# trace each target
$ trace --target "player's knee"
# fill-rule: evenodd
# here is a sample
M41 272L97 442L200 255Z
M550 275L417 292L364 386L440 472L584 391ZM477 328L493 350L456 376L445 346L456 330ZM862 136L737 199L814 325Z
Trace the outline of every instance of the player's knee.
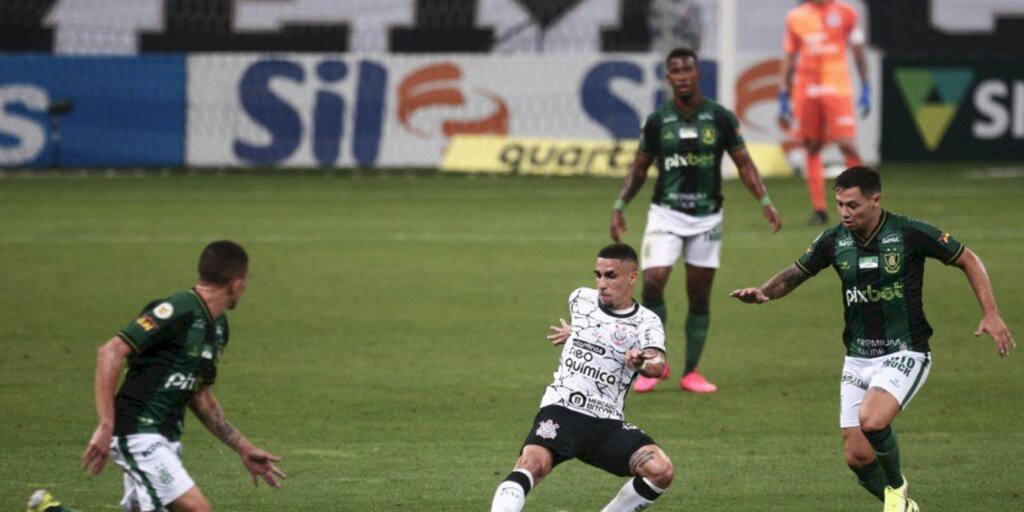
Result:
M668 459L659 459L647 463L646 472L647 474L643 476L659 488L669 488L669 485L672 485L672 479L676 477L676 469Z
M667 489L671 484L674 478L674 466L669 460L663 460L663 464L658 466L657 470L650 475L649 477L652 483L662 489Z
M538 454L531 450L525 450L516 463L516 469L520 469L528 471L538 483L542 479L551 471L551 463L549 459Z
M821 141L813 140L809 139L805 139L803 142L804 147L807 152L813 153L817 153L821 151L823 145Z
M661 289L655 290L650 289L645 287L642 293L642 299L645 304L656 304L664 302L663 294Z
M846 463L850 469L856 472L872 463L875 459L874 451L868 450L864 450L847 446L844 450L844 454Z
M640 467L637 474L650 480L656 486L662 489L666 489L670 485L674 478L674 466L671 461L662 453L659 454Z
M709 313L710 305L710 297L704 293L697 293L695 294L691 294L688 298L688 309L690 313L698 315L706 315Z
M866 434L870 432L875 432L883 430L889 426L889 422L885 419L877 416L863 415L859 419L860 421L861 431Z

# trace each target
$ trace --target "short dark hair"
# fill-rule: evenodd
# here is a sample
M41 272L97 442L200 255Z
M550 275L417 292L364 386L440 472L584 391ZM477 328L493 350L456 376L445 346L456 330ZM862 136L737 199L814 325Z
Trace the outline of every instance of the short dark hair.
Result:
M699 63L699 59L696 52L689 48L681 47L677 47L670 51L665 61L666 68L672 59L679 58L684 58L691 57L694 59L695 63Z
M213 241L205 247L201 254L198 265L199 279L204 282L220 285L225 285L238 278L245 276L247 272L249 259L245 250L237 243L227 240Z
M859 187L862 194L867 195L875 193L880 193L882 189L880 174L876 169L866 166L855 166L847 169L840 174L835 180L834 189L836 190Z
M634 263L638 263L638 259L636 251L629 245L624 243L613 243L603 248L598 252L597 257L604 259L616 259L624 261L630 261Z

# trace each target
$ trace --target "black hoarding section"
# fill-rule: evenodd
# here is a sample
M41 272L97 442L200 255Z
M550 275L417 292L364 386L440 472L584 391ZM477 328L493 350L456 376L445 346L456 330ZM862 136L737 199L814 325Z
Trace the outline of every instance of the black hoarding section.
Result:
M161 34L142 34L141 39L141 52L217 52L250 51L330 52L345 52L349 46L349 28L344 24L288 24L279 32L255 33L233 33L232 25L235 0L166 0L165 6L166 20L166 31Z
M883 160L983 160L1003 161L1024 159L1024 70L1016 59L941 58L937 59L885 58L883 70L883 111L881 153Z
M474 26L476 15L476 0L416 0L416 23L414 27L392 29L390 35L390 51L398 53L456 52L489 52L495 37L492 30L479 29Z
M621 24L619 28L611 30L603 30L601 35L602 43L602 51L609 52L647 52L651 46L651 37L647 21L650 5L650 0L620 0Z
M994 12L995 32L979 33L951 34L938 29L932 25L932 0L865 0L869 7L871 43L893 56L918 57L945 55L964 57L1019 57L1024 46L1024 17L1011 17ZM979 10L986 7L978 5Z
M53 45L53 30L43 27L43 18L53 5L56 0L0 0L0 51L30 51L51 52Z

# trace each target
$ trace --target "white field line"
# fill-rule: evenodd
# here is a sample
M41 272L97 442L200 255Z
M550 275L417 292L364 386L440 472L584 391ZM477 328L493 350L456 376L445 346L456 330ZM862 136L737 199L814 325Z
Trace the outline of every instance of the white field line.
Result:
M306 233L201 233L179 234L128 233L112 234L103 233L87 234L0 234L0 244L7 245L48 244L155 244L204 243L215 239L231 238L250 243L282 243L286 244L355 242L376 243L457 243L500 244L505 243L528 244L534 243L557 244L602 243L608 238L604 232L571 232L534 234L501 232L491 233L427 232L405 232L383 233L320 232ZM809 244L816 235L811 233L780 233L772 236L762 232L747 231L731 233L726 229L724 239L725 246L757 247L787 245L794 243ZM961 241L981 240L1012 240L1024 242L1024 228L982 229L955 232Z

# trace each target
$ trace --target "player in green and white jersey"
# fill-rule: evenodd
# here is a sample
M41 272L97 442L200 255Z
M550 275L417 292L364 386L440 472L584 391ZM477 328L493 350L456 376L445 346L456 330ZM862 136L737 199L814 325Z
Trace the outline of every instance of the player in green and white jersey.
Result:
M218 359L230 339L225 311L235 307L246 290L248 279L248 256L242 247L230 240L210 243L203 251L198 263L199 283L190 290L151 302L133 321L99 349L95 377L95 396L99 423L82 457L82 462L89 474L96 475L102 470L109 455L123 468L125 495L121 505L126 510L152 511L166 508L176 511L211 511L209 503L182 465L180 437L183 429L184 410L187 405L210 432L238 453L256 484L259 476L276 489L284 474L275 464L280 458L256 447L227 421L211 387L216 382ZM128 368L119 392L114 392L126 360ZM38 509L54 512L62 508L44 505Z
M696 370L705 345L710 321L709 310L710 295L721 249L723 212L721 187L723 155L727 152L737 166L739 175L746 188L761 202L763 215L770 224L772 234L782 226L779 215L773 206L754 163L747 152L734 114L714 101L704 98L699 87L700 72L697 55L693 51L679 48L671 51L666 60L667 80L674 97L658 107L645 121L638 151L626 177L612 212L610 231L612 239L619 242L626 227L623 210L642 188L651 162L657 164L658 174L642 244L643 305L656 313L667 327L667 308L664 298L664 290L677 259L682 255L686 265L686 284L689 307L685 325L686 343L686 360L680 383L682 390L707 393L718 389ZM639 377L633 387L638 392L650 391L660 380L669 378L670 371L667 365L661 378Z
M929 339L933 333L922 308L922 289L925 260L929 257L959 268L966 274L984 314L974 335L987 333L992 337L1001 356L1007 356L1016 343L998 312L989 277L979 257L951 236L929 224L881 209L881 181L877 170L860 166L847 169L835 181L836 199L842 223L823 232L795 263L758 288L742 288L729 294L746 303L764 303L782 297L825 268L832 266L842 282L845 326L842 338L847 351L840 385L841 401L840 421L847 464L857 475L861 486L885 503L885 511L917 511L917 504L908 497L908 487L901 471L899 450L892 422L925 383L931 368Z

